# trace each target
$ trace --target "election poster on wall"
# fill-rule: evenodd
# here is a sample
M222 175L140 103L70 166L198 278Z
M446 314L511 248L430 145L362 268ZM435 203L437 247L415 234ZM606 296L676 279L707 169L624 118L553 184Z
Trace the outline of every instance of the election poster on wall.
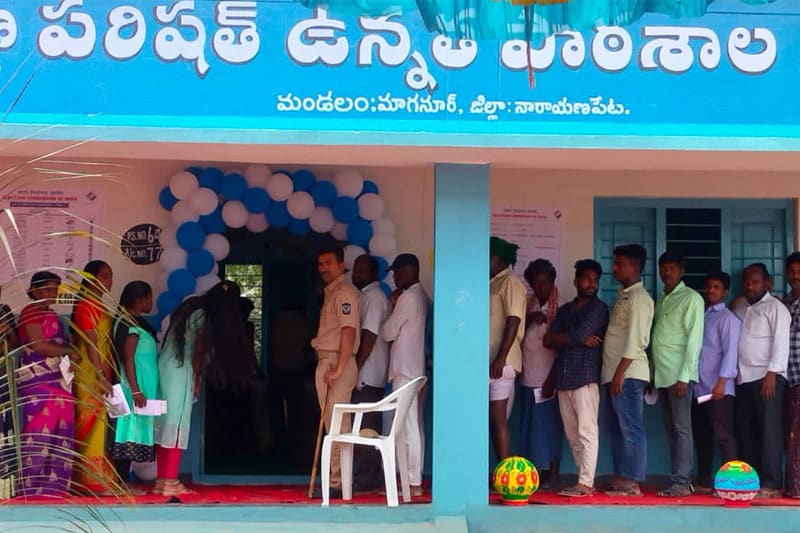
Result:
M0 252L0 280L10 280L17 273L29 273L22 278L27 279L31 271L49 268L82 269L88 261L102 257L103 245L94 238L102 224L103 204L101 193L92 188L31 187L17 190L3 194L0 198L0 224L7 239L11 254L4 246Z

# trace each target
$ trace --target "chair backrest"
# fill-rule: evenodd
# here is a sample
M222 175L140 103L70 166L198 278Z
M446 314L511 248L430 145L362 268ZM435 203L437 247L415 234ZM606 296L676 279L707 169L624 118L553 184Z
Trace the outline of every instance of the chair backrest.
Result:
M390 430L386 436L394 438L396 432L404 423L413 400L421 388L427 381L427 376L420 376L393 392L383 400L386 404L395 403L397 404Z

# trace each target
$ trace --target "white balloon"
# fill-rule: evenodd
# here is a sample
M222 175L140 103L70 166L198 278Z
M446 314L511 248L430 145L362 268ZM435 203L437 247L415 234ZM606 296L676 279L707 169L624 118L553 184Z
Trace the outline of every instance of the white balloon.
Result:
M246 225L248 215L248 211L242 202L237 200L236 200L226 202L222 209L222 217L227 226L231 228L240 228Z
M208 274L197 278L195 292L199 294L203 294L215 286L220 282L220 278L215 274Z
M382 255L388 259L388 255L396 248L396 240L393 235L383 234L379 234L373 236L369 243L370 252L376 255Z
M201 187L194 191L189 195L188 200L190 206L194 212L201 216L210 214L218 207L218 196L212 189Z
M177 247L163 249L159 262L162 269L168 271L168 272L173 270L183 268L186 266L188 254L184 249Z
M177 227L186 222L191 221L195 222L199 221L200 215L194 211L187 200L181 200L176 203L173 208L170 215L174 224Z
M339 196L343 196L358 197L363 188L363 179L361 175L357 170L351 169L343 169L335 174L333 181Z
M373 231L375 235L381 234L394 235L395 231L395 226L391 219L387 217L382 217L377 219L372 222Z
M264 213L249 213L247 219L245 226L248 230L254 233L260 233L265 231L268 229L269 225Z
M357 201L359 208L359 215L366 220L372 221L378 219L383 215L384 207L384 201L379 195L372 193L368 193L359 197Z
M227 257L230 251L230 244L228 240L224 235L217 233L207 234L204 242L203 247L210 252L216 261L222 261Z
M249 187L265 187L272 173L269 167L263 164L251 164L244 170L244 176Z
M331 236L335 239L341 241L347 241L347 224L336 221L330 231Z
M218 275L219 271L219 264L218 262L214 262L212 267L212 271L209 274Z
M318 233L326 233L331 232L336 221L330 208L322 206L315 208L309 218L309 224L312 230Z
M290 177L282 173L276 173L271 175L266 185L266 189L271 199L275 201L286 201L291 195L293 191L293 183Z
M287 201L287 210L291 216L297 219L306 219L310 217L314 210L315 204L313 197L308 192L302 191L296 191L291 194Z
M152 481L156 479L157 475L157 471L156 462L138 463L140 462L131 462L131 468L138 479L144 481Z
M162 248L166 248L175 246L179 245L177 243L176 229L174 225L169 223L161 226L161 229L159 235L159 242Z
M362 247L355 245L351 244L344 247L344 257L346 268L350 271L353 267L354 262L358 257L367 253Z
M196 176L190 172L186 171L182 171L172 176L170 180L170 190L174 196L180 200L187 199L191 193L195 191L199 186L199 182Z

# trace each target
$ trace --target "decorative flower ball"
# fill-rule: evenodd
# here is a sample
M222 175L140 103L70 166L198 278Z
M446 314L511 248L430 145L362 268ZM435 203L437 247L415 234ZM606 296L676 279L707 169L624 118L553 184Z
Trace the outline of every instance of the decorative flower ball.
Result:
M744 507L749 506L751 501L758 494L760 487L760 480L758 475L754 468L747 463L742 461L734 460L728 462L721 467L717 473L715 478L714 485L716 491L719 496L724 499L726 506L737 507Z
M511 505L524 505L528 503L528 499L539 487L540 480L537 469L528 459L518 456L512 456L504 459L498 464L494 471L494 479L493 483L495 490L503 497L503 503Z

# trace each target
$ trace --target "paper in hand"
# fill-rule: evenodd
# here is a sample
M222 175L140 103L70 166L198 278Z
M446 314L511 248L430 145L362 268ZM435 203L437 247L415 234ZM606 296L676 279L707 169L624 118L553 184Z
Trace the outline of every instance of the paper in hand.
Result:
M109 417L113 418L117 418L121 416L128 416L131 412L130 407L124 394L120 384L113 385L111 394L105 396L104 399L107 406Z
M712 394L708 394L699 396L696 399L697 403L700 404L704 403L712 399Z
M59 365L60 370L67 387L70 387L72 382L74 378L74 372L71 367L71 362L69 356L65 355L62 355Z
M538 388L534 388L534 403L537 404L546 402L551 400L555 398L555 394L548 397L544 397L542 388L536 387Z
M167 413L167 402L164 400L147 400L144 407L134 406L134 413L138 415L151 416L159 416Z

